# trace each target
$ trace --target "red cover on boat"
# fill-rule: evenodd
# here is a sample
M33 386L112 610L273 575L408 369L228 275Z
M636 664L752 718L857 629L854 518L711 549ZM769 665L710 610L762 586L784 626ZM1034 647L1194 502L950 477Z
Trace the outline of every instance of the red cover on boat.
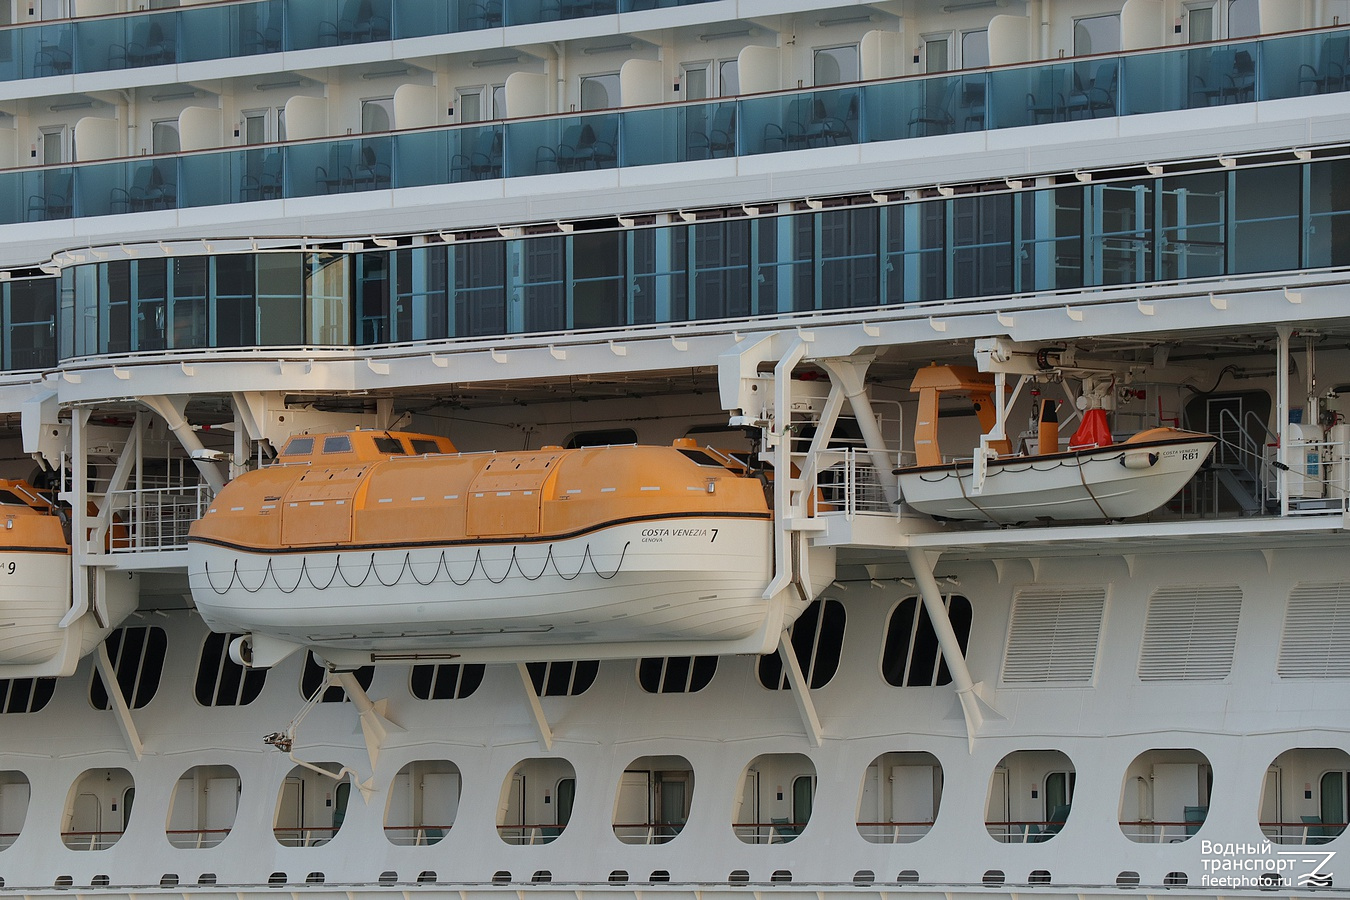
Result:
M1069 441L1069 451L1080 450L1106 446L1110 445L1113 441L1105 410L1100 408L1091 408L1084 412L1082 423Z

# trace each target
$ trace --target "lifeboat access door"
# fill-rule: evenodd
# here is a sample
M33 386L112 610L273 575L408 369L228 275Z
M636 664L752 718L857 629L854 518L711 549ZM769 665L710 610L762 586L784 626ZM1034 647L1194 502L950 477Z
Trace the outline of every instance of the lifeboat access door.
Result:
M466 535L479 538L534 535L539 533L541 504L545 483L555 471L561 452L541 452L532 454L516 454L494 459L475 477L470 486L466 506Z
M362 482L367 466L349 466L320 469L308 472L295 482L282 499L281 543L288 546L331 545L351 542L354 497Z

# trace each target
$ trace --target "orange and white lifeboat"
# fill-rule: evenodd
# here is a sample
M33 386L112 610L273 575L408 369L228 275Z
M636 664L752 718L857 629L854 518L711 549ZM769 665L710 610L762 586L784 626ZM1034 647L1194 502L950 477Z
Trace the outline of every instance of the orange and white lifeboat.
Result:
M0 678L71 675L78 660L92 650L136 606L136 579L128 576L107 579L98 617L85 610L77 613L72 610L72 565L68 519L53 502L24 480L0 479Z
M244 662L268 666L298 647L312 647L334 663L403 662L435 658L478 660L635 657L659 643L665 654L766 652L804 605L799 594L814 596L833 579L833 556L814 550L807 589L765 599L773 568L772 517L761 482L734 461L682 441L671 447L630 446L459 454L447 439L404 433L356 432L291 437L275 464L240 476L226 486L190 532L189 576L194 603L213 630L249 633L234 651Z

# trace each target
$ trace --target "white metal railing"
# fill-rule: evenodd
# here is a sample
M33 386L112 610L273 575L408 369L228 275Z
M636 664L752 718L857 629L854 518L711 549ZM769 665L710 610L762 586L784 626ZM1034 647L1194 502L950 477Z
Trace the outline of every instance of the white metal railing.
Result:
M201 849L214 847L221 843L230 833L231 828L219 829L180 829L168 830L166 834L172 847L182 849Z
M672 840L679 835L684 826L677 823L664 824L660 823L615 823L613 827L615 835L622 843L632 845L644 845L663 844Z
M1284 479L1288 487L1290 515L1342 514L1350 508L1350 447L1340 441L1290 441L1288 447L1289 471ZM1271 499L1278 500L1278 478L1271 477L1268 481ZM1279 458L1279 448L1271 448L1269 455L1269 465L1274 469Z
M819 451L816 481L818 492L818 514L843 514L850 522L859 514L894 516L895 508L887 499L878 474L866 450L851 447L840 450Z
M189 526L204 514L212 498L209 485L199 484L157 488L139 488L116 492L106 495L114 516L110 552L119 553L186 549Z
M451 824L443 825L385 826L385 834L389 841L396 846L428 846L436 844L444 838L452 828Z
M784 820L767 823L733 823L733 832L741 841L751 844L777 844L790 842L798 836L804 828L806 823L795 823Z
M1272 844L1287 845L1317 845L1327 843L1340 836L1347 828L1346 822L1321 822L1320 817L1308 816L1299 822L1261 822L1260 826L1264 835Z
M861 836L870 843L879 844L897 844L917 841L931 830L933 822L857 822L857 827Z
M1141 821L1121 821L1119 824L1125 836L1135 843L1178 843L1186 841L1197 833L1203 822Z

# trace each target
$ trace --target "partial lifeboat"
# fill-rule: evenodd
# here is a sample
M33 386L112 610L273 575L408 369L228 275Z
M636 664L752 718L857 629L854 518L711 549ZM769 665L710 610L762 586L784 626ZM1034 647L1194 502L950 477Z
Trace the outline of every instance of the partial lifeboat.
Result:
M682 440L674 446L629 446L460 454L443 438L405 433L355 432L291 437L276 462L228 483L190 533L189 575L194 604L213 631L247 633L233 650L248 665L270 665L298 647L311 647L335 663L405 662L420 659L534 660L641 656L659 643L662 653L760 653L777 645L779 633L833 577L833 557L812 558L810 586L765 599L773 573L773 520L761 481L733 459Z
M1066 449L1060 449L1052 407L1045 407L1037 453L1012 453L1006 441L988 441L989 456L944 461L937 445L938 398L945 393L969 396L987 436L994 425L993 382L989 376L970 367L932 366L919 371L910 389L920 395L915 435L916 465L895 469L903 501L916 511L940 518L1010 524L1046 519L1054 521L1116 520L1149 514L1173 498L1208 459L1218 439L1211 435L1167 427L1151 428L1118 441L1112 437L1104 409L1089 409Z
M104 581L98 616L72 610L72 560L69 539L69 518L59 507L26 481L0 479L0 678L71 675L78 660L92 650L136 606L136 581L128 576L110 576Z

